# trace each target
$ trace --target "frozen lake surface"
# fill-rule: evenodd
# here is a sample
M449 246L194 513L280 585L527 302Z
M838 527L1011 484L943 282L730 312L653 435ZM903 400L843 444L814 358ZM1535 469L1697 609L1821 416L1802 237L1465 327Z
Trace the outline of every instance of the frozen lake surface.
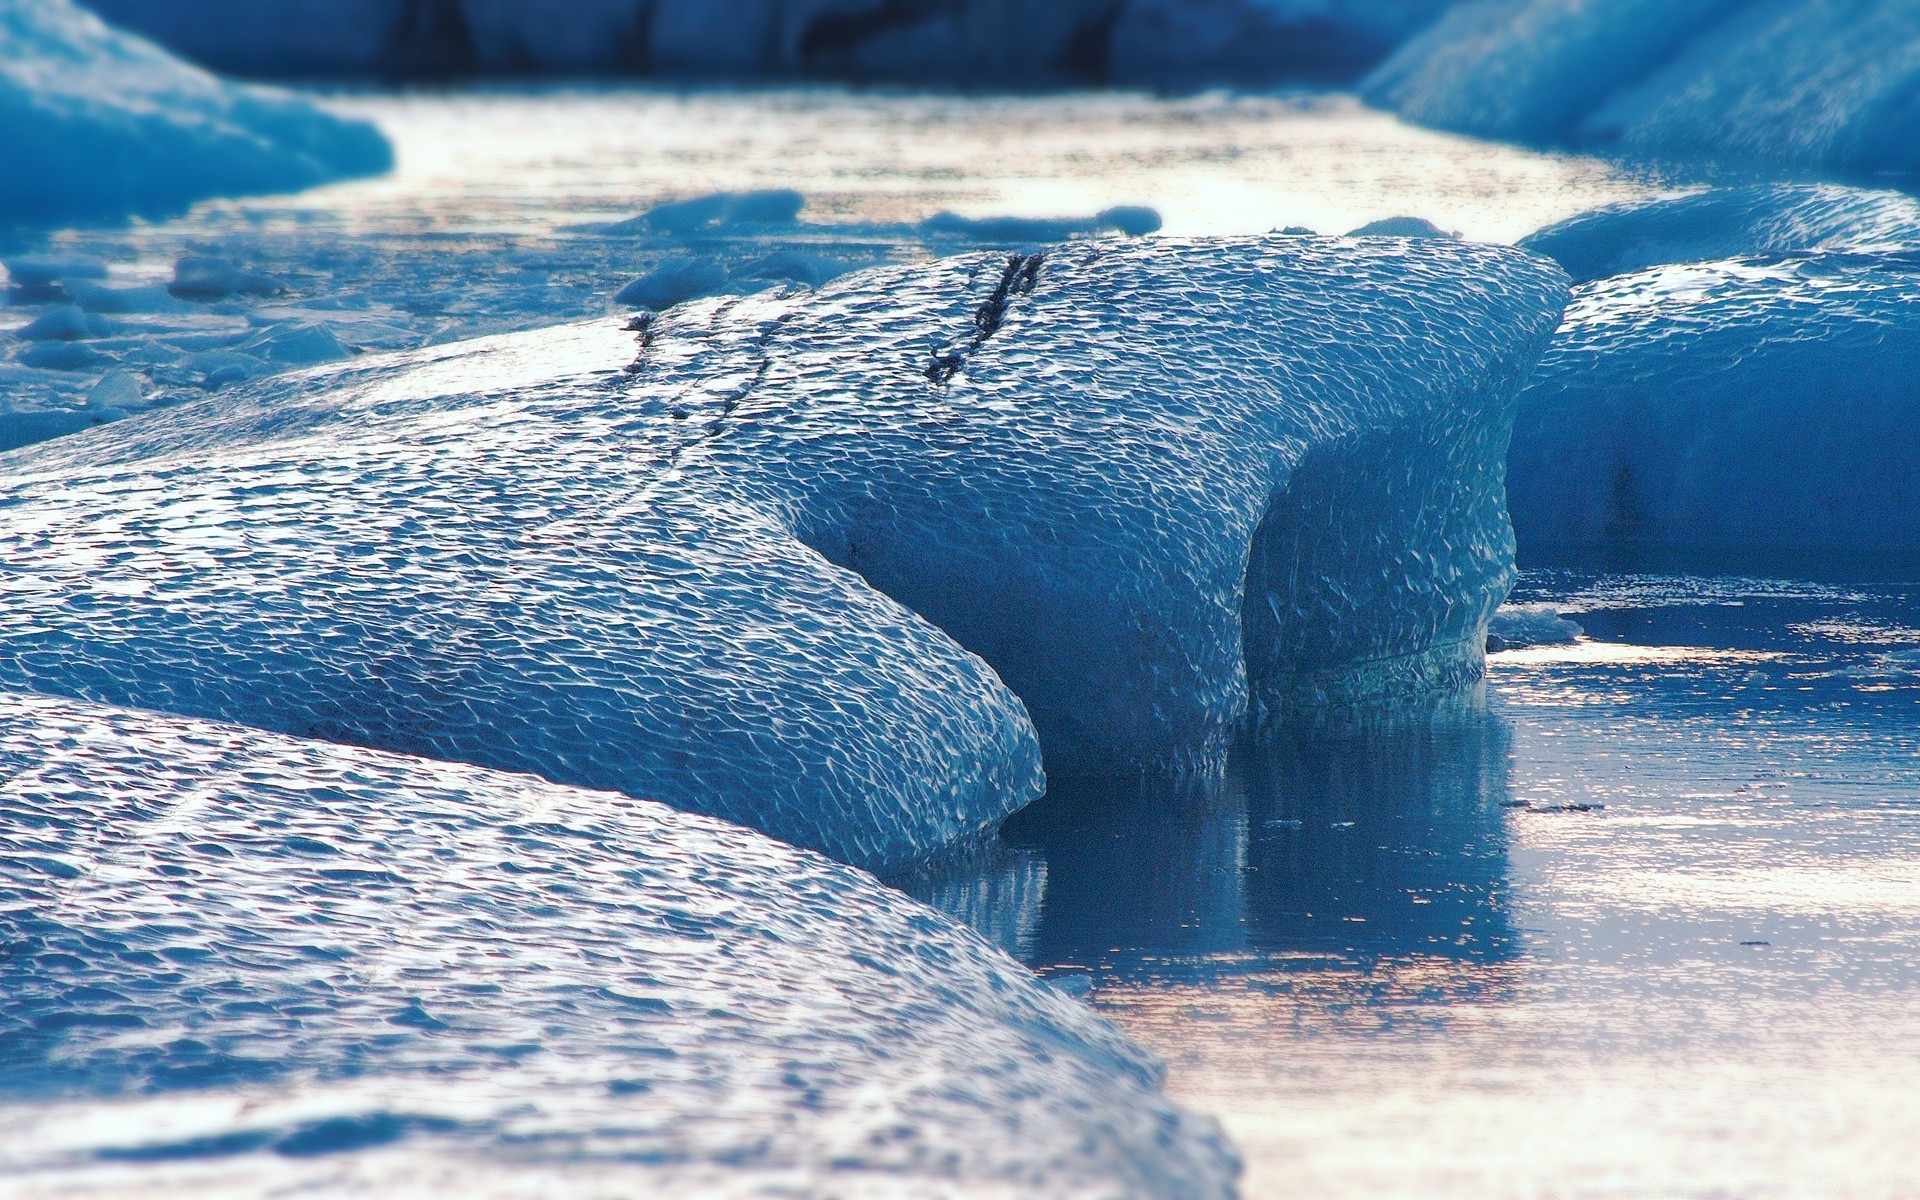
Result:
M1173 1096L1222 1118L1248 1158L1248 1196L1897 1196L1920 1188L1920 1116L1909 1102L1920 1048L1920 589L1553 571L1526 574L1516 598L1549 603L1584 626L1586 641L1494 654L1484 697L1361 730L1329 731L1246 757L1226 786L1180 791L1073 786L1014 819L1007 870L1039 904L999 919L1033 965L1085 987L1092 1004L1170 1062Z

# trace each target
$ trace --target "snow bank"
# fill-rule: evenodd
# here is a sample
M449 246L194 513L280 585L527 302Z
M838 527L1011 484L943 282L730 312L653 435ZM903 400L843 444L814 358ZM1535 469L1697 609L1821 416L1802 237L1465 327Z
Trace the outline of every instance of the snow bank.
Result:
M1066 82L1189 86L1211 83L1258 82L1303 74L1351 77L1444 7L1445 0L967 0L955 3L882 3L870 0L576 0L562 7L528 0L448 0L430 5L394 0L259 0L90 0L102 13L218 69L256 75L427 75L452 73L607 72L743 79L799 76L1024 86Z
M514 776L63 700L0 695L0 841L8 853L0 893L0 1186L77 1195L253 1196L315 1190L386 1195L789 1195L830 1181L834 1194L1228 1196L1237 1164L1215 1124L1178 1111L1159 1094L1159 1066L1105 1022L961 928L865 875L736 827L652 803Z
M1556 259L1579 283L1668 263L1713 260L1752 255L1773 255L1846 250L1868 252L1920 247L1920 202L1902 193L1824 185L1773 185L1713 190L1676 198L1630 202L1581 214L1534 233L1520 242L1521 248Z
M1600 4L1568 0L1473 0L1403 46L1363 87L1369 99L1423 123L1484 135L1534 140L1587 140L1648 154L1778 159L1845 169L1905 171L1920 166L1920 142L1911 135L1920 107L1920 6L1874 0L1615 0Z
M137 38L116 32L68 0L0 0L0 163L0 229L9 224L51 224L169 213L201 197L296 189L347 175L377 172L390 166L390 151L371 126L335 118L290 95L226 84Z
M865 866L903 862L996 822L1039 792L1040 745L1056 773L1217 768L1243 718L1270 725L1294 710L1445 685L1478 674L1484 625L1513 571L1500 471L1514 395L1560 318L1565 276L1545 261L1504 248L1455 242L1277 237L1215 241L1083 243L1036 255L978 254L848 275L810 295L707 299L639 320L537 331L302 373L6 458L0 545L16 579L0 618L5 684L542 774L712 812Z
M1903 255L1819 254L1774 261L1744 260L1661 267L1584 286L1521 404L1509 464L1509 501L1523 553L1554 547L1648 546L1690 551L1799 551L1911 554L1920 543L1920 468L1912 451L1916 376L1920 374L1920 265Z

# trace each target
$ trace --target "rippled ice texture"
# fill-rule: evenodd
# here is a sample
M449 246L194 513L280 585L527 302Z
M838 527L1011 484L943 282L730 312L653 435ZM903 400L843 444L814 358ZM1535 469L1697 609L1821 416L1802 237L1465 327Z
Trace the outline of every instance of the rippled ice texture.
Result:
M1478 676L1485 619L1511 580L1511 540L1498 483L1514 394L1560 319L1565 277L1543 259L1461 242L1285 237L1085 245L1027 256L971 256L850 276L811 294L693 304L624 332L612 321L535 332L317 373L14 453L0 542L13 566L0 677L15 686L542 774L722 815L863 866L897 865L993 825L1039 792L1039 753L1058 772L1216 769L1251 703L1261 724L1299 709L1449 685Z
M1030 960L1169 1060L1172 1094L1222 1118L1248 1159L1248 1196L1540 1197L1904 1196L1911 1193L1920 1119L1909 1099L1920 1059L1920 762L1912 737L1920 706L1920 594L1912 588L1554 572L1523 575L1517 599L1572 616L1592 637L1491 655L1485 699L1394 722L1324 729L1247 757L1224 788L1078 788L1047 799L1011 822L996 874L927 890L945 902L998 898L1028 907L996 914Z
M292 1186L377 1195L558 1195L594 1184L628 1194L783 1194L833 1177L851 1194L1225 1195L1234 1167L1214 1125L1179 1113L1157 1095L1158 1067L1101 1021L938 916L856 872L741 829L646 802L470 768L58 700L3 696L0 715L0 1171L9 1193L255 1195Z
M1708 556L1821 549L1828 554L1912 558L1920 543L1920 468L1911 452L1914 380L1920 369L1920 265L1912 255L1835 252L1664 266L1583 285L1522 403L1509 460L1509 502L1522 551L1561 553L1569 546L1651 549Z

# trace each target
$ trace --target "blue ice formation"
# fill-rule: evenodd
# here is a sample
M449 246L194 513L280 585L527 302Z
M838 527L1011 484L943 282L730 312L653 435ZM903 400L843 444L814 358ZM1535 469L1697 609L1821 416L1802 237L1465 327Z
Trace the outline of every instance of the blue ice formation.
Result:
M1793 553L1911 556L1920 543L1920 470L1913 452L1916 377L1920 377L1920 265L1912 255L1832 253L1663 266L1582 286L1522 402L1508 465L1509 502L1522 553L1602 547L1645 547L1691 554Z
M1159 1093L1160 1067L1110 1025L945 918L860 873L720 821L530 778L61 699L0 694L0 1188L74 1196L330 1194L619 1195L793 1195L832 1179L835 1194L1229 1196L1237 1164L1215 1124L1176 1109Z
M1920 141L1912 134L1920 106L1920 8L1907 0L1511 0L1469 0L1405 44L1363 84L1367 98L1421 123L1470 133L1532 141L1577 141L1609 145L1632 154L1778 160L1852 170L1905 172L1920 165Z
M1217 769L1235 732L1329 704L1370 701L1478 676L1485 622L1513 576L1501 467L1515 395L1561 318L1566 277L1548 262L1505 248L1449 241L1271 238L1080 244L1035 254L976 254L849 275L811 294L708 298L622 327L602 320L306 371L0 459L0 551L11 571L0 615L0 685L222 720L608 788L722 816L862 866L896 865L995 824L1041 790L1041 753L1055 774Z
M288 94L225 83L138 38L114 30L68 0L0 0L0 163L0 227L166 214L203 197L296 189L341 177L385 170L392 160L385 140L368 125L331 116Z
M1628 202L1575 216L1523 238L1520 247L1557 260L1578 284L1669 263L1833 251L1876 252L1920 248L1920 201L1900 192L1821 185L1764 185L1710 190L1680 197Z
M1302 74L1350 78L1444 8L1446 0L947 0L937 3L860 0L573 0L560 6L541 0L361 0L347 19L335 0L88 0L100 12L215 68L250 75L394 76L608 72L732 79L819 77L1022 86L1064 82L1175 86L1264 81Z

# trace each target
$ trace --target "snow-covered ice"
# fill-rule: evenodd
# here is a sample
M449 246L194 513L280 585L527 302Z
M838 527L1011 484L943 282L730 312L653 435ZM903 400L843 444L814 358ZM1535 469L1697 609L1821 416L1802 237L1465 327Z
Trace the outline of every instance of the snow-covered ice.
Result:
M1584 140L1639 154L1778 160L1858 171L1909 171L1920 165L1920 143L1912 135L1920 86L1920 8L1905 0L1784 0L1754 4L1736 0L1613 0L1603 4L1567 0L1470 0L1400 48L1364 85L1369 98L1416 121L1465 132L1530 140Z
M575 790L531 778L58 699L0 694L0 1137L0 1186L11 1195L240 1197L309 1189L389 1195L792 1195L831 1176L835 1195L1228 1196L1237 1164L1214 1123L1179 1111L1159 1094L1160 1066L1102 1020L945 918L860 873L731 825L619 795Z
M1273 238L1076 244L1041 254L979 254L846 276L812 294L707 299L622 327L605 320L303 372L10 457L0 549L14 566L0 675L6 684L513 769L713 812L865 866L905 862L995 823L1039 792L1041 746L1055 773L1217 768L1242 722L1446 685L1478 675L1485 620L1512 578L1500 469L1515 394L1560 318L1565 276L1543 259L1463 241Z
M204 196L294 190L345 176L383 171L392 163L388 144L371 126L331 115L289 94L223 82L136 37L115 30L68 0L0 0L0 163L0 245L13 225L40 225L171 213Z
M1698 552L1910 553L1920 542L1920 468L1913 453L1914 380L1920 373L1920 266L1911 255L1840 252L1662 266L1577 288L1565 325L1522 399L1509 460L1509 502L1523 553L1552 547L1643 546Z
M1568 218L1520 240L1520 247L1556 259L1579 283L1669 263L1840 250L1871 252L1920 248L1920 202L1904 193L1819 184L1785 184L1712 189L1684 196L1625 202Z

